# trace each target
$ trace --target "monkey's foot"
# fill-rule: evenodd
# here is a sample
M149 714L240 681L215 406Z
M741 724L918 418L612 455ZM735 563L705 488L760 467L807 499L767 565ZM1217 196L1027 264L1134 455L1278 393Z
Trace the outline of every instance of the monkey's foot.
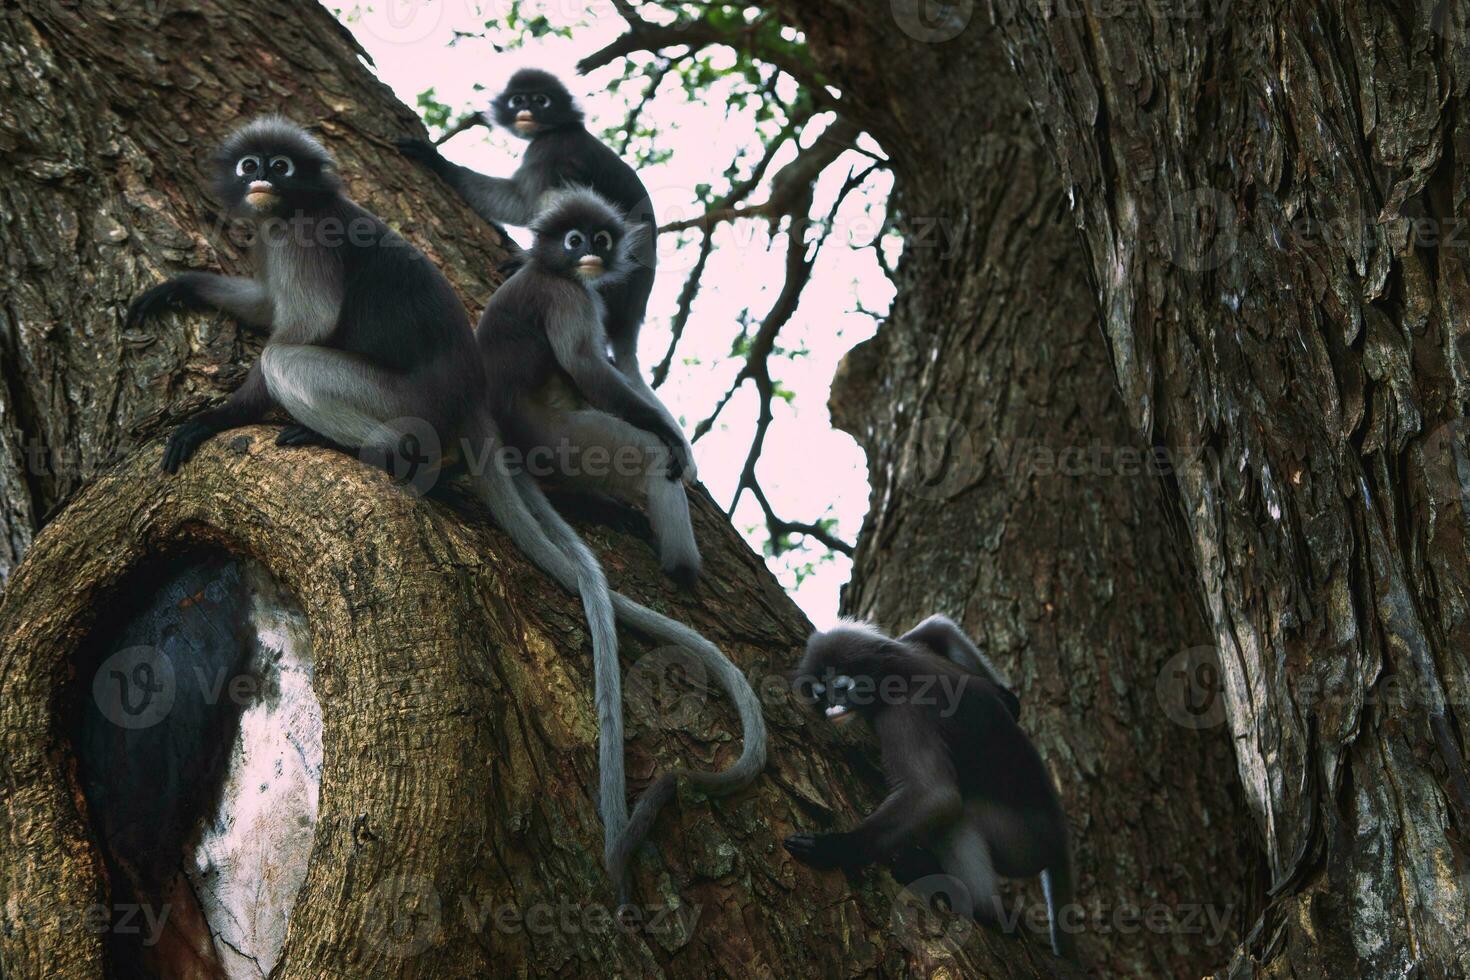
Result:
M793 835L786 838L782 844L789 853L799 861L817 868L836 868L854 863L854 855L845 834L829 834L827 835Z
M298 424L292 424L285 427L278 436L275 443L278 446L330 446L334 444L319 432Z
M699 565L687 564L679 564L663 569L669 578L683 591L692 591L697 584L700 573Z
M177 427L170 436L166 445L162 466L164 470L171 474L177 473L180 467L192 457L203 443L217 434L217 429L211 425L195 420L189 420Z

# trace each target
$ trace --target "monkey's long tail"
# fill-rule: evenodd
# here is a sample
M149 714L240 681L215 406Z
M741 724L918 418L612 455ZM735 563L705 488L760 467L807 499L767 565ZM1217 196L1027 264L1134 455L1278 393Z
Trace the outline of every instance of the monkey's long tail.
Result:
M623 761L623 727L621 681L615 619L609 590L600 562L575 532L554 543L527 505L524 494L517 489L515 477L504 470L495 454L501 444L494 422L480 420L479 445L485 454L472 478L473 485L502 528L532 563L555 579L563 588L580 593L592 639L594 663L594 701L599 723L599 811L604 827L604 865L611 870L620 867L620 843L625 837L628 820L626 784Z
M679 770L661 776L640 798L626 826L609 855L607 867L622 899L626 897L626 872L632 854L649 833L660 810L673 797L680 776L715 796L734 792L750 784L766 766L767 736L760 702L744 674L717 647L692 628L660 614L616 592L609 593L618 616L630 626L655 639L677 645L689 651L713 673L736 706L743 728L743 750L741 756L725 770L714 772ZM530 510L535 514L552 538L567 547L585 547L575 530L561 517L529 475L517 475L516 482ZM553 569L541 566L566 586L570 588L571 563L563 560Z

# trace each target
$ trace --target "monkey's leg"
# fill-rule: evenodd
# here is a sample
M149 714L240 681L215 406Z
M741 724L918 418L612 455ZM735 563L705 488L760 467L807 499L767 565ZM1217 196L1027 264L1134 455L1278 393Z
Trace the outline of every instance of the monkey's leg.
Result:
M267 345L261 360L265 381L273 397L299 424L338 444L381 452L393 460L406 436L414 436L433 459L424 461L437 463L437 447L422 445L421 435L432 430L440 447L451 434L442 430L425 394L416 395L411 377L386 370L357 354L316 346L272 343Z
M655 436L609 414L590 408L563 414L548 426L553 453L561 455L558 466L567 477L644 501L657 542L664 571L686 588L696 580L700 569L700 557L693 533L684 484L667 478L668 450Z
M601 290L606 310L604 326L612 349L614 365L636 390L655 405L669 426L680 435L690 464L681 476L686 483L693 483L697 478L692 446L687 434L649 384L639 364L637 342L653 281L653 269L641 268L626 280Z
M168 473L174 473L194 455L200 445L218 433L252 423L263 417L272 406L272 399L264 379L261 366L258 362L250 370L241 386L219 407L202 412L175 428L167 443L162 466Z
M955 822L935 843L934 852L946 874L957 878L968 889L973 917L979 922L1008 931L998 888L998 879L987 840L979 822L966 809L965 815Z

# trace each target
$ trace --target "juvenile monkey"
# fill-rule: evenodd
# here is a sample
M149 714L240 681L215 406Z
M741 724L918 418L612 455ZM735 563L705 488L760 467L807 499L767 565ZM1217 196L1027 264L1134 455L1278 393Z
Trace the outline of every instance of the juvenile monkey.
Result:
M890 795L851 831L821 835L792 835L783 844L795 858L817 867L856 867L890 859L902 849L919 848L934 854L943 870L967 887L976 919L996 925L1000 920L998 877L1041 877L1050 916L1052 949L1060 956L1076 960L1074 937L1060 926L1059 911L1074 899L1067 821L1040 754L1015 722L1015 701L997 681L999 676L965 635L948 619L933 617L895 641L861 624L844 624L831 631L813 633L797 672L796 691L834 725L864 716L878 734ZM973 650L975 667L961 666L952 658L957 650L967 659Z
M681 476L691 462L681 436L652 397L634 385L607 360L601 296L603 280L625 275L641 229L632 226L607 202L589 190L567 190L549 197L547 209L533 221L534 243L523 266L490 299L476 332L485 365L492 414L505 437L525 453L528 468L580 484L646 502L665 571L681 585L693 586L701 566Z
M635 170L585 128L583 113L560 80L544 70L528 68L516 72L493 103L488 117L529 143L519 168L508 179L486 176L446 160L433 143L413 138L397 142L402 153L424 164L446 181L481 217L492 223L526 227L545 207L547 194L573 187L590 188L645 230L633 246L622 276L604 278L597 288L605 304L605 328L615 366L655 406L677 432L678 426L643 378L638 362L637 342L655 276L657 226L650 197ZM693 458L688 442L680 431L686 457ZM692 464L684 477L694 479Z
M343 195L334 161L317 141L285 119L270 117L247 124L230 137L213 159L216 195L233 211L255 222L253 278L188 273L150 289L130 306L126 320L133 326L165 310L216 308L270 334L264 352L239 389L222 404L179 426L168 440L162 466L175 473L212 435L261 420L273 408L283 408L295 421L276 440L283 445L322 443L372 450L392 469L412 450L404 441L429 425L441 446L466 445L491 458L502 441L489 409L483 368L463 309L446 278L420 252ZM745 678L721 652L696 632L608 589L600 564L573 529L560 519L532 480L490 464L471 473L472 484L501 526L529 559L566 589L580 593L588 618L595 662L595 702L600 721L600 806L605 832L604 860L621 895L628 861L681 772L668 774L654 784L629 818L622 761L621 698L614 613L657 640L684 646L712 668L737 705L746 737L742 757L724 772L688 774L710 792L730 792L749 784L765 765L765 728L758 703Z

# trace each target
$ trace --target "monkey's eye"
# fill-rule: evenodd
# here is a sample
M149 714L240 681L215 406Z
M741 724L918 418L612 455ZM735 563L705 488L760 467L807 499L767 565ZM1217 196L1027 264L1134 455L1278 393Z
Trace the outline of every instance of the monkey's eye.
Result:
M810 686L810 693L813 698L820 698L826 695L826 685L820 682L813 682Z
M252 176L256 174L261 170L262 162L259 156L249 155L240 159L237 164L236 171L237 176L243 177Z
M543 94L538 94L531 97L531 101L533 105L539 108L545 108L549 107L551 101L549 97Z
M568 250L573 250L582 247L585 240L583 235L578 231L573 230L567 233L564 240L564 247Z
M509 98L508 103L511 108L518 109L524 107L527 100L526 96L517 94L519 95L513 95Z
M835 692L845 695L851 691L855 685L852 678L845 675L837 676L833 681L833 688Z
M273 157L269 162L269 168L272 175L280 177L290 177L295 174L295 168L293 161L288 157L280 156L282 157Z
M605 231L599 231L594 236L593 241L596 248L603 250L607 250L611 249L612 243L612 238L609 232Z

